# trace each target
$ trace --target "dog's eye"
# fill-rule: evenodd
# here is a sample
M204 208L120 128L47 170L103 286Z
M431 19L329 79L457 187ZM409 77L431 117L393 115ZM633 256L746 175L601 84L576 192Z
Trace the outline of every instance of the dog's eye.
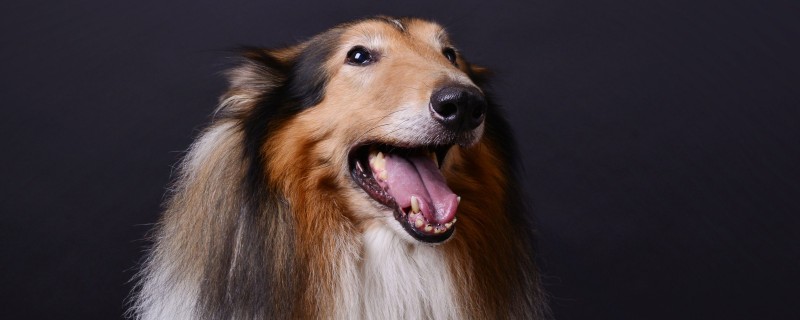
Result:
M453 48L447 47L448 48L444 48L442 52L443 52L444 56L454 65L458 65L456 63L456 58L457 58L455 50Z
M347 54L346 62L351 65L360 66L364 66L369 64L373 62L373 57L369 50L361 46L356 46L351 49Z

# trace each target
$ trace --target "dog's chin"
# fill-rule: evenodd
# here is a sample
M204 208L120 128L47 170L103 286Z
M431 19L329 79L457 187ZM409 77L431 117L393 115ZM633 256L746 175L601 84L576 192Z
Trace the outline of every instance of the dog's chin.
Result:
M377 211L380 220L402 238L413 243L438 244L445 242L453 236L457 219L455 214L460 198L451 192L447 186L441 173L439 164L443 162L452 145L442 145L403 147L374 143L357 146L349 153L349 164L350 176L355 184L354 191L366 195L365 200L369 201L373 214Z
M372 223L366 226L365 230L374 228L378 229L382 229L399 239L413 245L437 246L446 243L451 240L456 231L454 227L446 236L440 235L438 239L425 240L424 235L422 240L419 236L402 223L396 217L395 210L390 209L382 204L370 199L370 207L374 209L370 212L372 216L370 219Z
M403 221L405 214L396 209L388 209L385 205L378 203L373 200L378 206L383 206L381 213L384 226L385 226L392 230L400 238L408 242L416 244L437 245L442 244L450 240L455 233L455 225L439 235L428 235L416 230L414 225L408 223Z

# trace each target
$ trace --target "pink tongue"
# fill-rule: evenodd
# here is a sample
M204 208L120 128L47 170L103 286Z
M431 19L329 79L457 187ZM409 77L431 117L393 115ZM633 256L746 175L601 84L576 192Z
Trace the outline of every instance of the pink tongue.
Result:
M387 180L380 183L389 192L401 208L411 208L411 203L410 199L412 195L419 199L420 210L429 223L444 224L453 220L458 204L457 197L447 185L443 176L432 159L421 155L405 157L392 154L385 154L385 169L387 173Z

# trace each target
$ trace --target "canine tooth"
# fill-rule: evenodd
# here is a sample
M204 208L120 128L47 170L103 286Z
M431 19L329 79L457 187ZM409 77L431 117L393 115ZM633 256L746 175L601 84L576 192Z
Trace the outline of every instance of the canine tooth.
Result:
M446 229L450 229L452 227L453 223L454 222L449 222L444 225Z
M382 152L378 152L374 159L374 163L372 165L377 169L381 170L385 169L385 167L386 161L383 153Z
M457 201L460 205L461 200L461 196L457 196Z
M423 226L424 222L423 218L420 216L419 218L418 216L415 222L415 227L419 228Z
M457 222L457 218L454 217L452 221L450 222L454 224Z
M411 204L412 212L417 213L421 212L420 211L420 206L418 198L414 196L411 196Z

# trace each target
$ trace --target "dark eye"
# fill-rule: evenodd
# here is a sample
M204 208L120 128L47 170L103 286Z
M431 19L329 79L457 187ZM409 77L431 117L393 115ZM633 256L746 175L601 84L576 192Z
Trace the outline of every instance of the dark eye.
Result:
M346 61L349 64L357 66L364 66L369 64L374 61L372 55L369 50L361 46L356 46L348 51Z
M448 48L444 48L442 52L443 52L444 56L454 65L456 65L456 60L457 56L455 51L453 48L447 47Z

